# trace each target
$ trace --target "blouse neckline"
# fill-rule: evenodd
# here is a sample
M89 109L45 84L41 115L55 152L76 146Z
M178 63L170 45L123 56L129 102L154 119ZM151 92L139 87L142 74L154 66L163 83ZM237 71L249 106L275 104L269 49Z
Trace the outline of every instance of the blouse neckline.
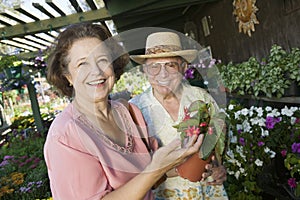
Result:
M125 135L125 146L122 146L118 144L113 141L98 128L93 125L86 117L86 116L78 111L72 103L72 106L76 113L75 117L77 118L80 123L87 127L91 129L91 131L99 136L99 138L111 147L115 149L117 151L123 153L131 153L133 152L134 142L132 133L133 129L132 124L129 119L128 115L125 114L124 109L122 113L122 109L126 108L119 103L110 101L112 108L115 112L114 115L119 115L120 120L117 121L121 123L121 124L123 128L124 129L122 129Z

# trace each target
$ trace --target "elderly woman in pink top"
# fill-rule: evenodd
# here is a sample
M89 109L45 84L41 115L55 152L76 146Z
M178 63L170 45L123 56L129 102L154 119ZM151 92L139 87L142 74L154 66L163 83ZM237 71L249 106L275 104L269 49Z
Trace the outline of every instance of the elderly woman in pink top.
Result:
M58 36L58 41L48 61L48 72L47 77L50 82L65 95L73 98L72 102L58 115L50 127L44 149L44 154L48 170L53 198L61 200L102 199L154 199L151 190L152 186L163 177L166 172L183 162L185 158L197 151L202 143L202 137L192 137L187 145L183 148L178 148L180 141L176 139L168 145L159 149L153 153L157 148L157 143L154 139L149 137L143 122L142 115L136 107L131 107L134 111L134 115L140 126L136 126L128 109L125 105L115 101L107 100L116 80L120 77L124 67L129 60L128 54L123 52L121 47L112 39L110 34L103 26L89 23L71 25Z

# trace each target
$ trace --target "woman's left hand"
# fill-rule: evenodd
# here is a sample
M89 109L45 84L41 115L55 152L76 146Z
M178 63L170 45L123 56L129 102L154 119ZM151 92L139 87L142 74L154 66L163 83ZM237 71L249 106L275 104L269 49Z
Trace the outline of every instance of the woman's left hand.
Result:
M227 174L226 169L223 165L219 165L216 159L215 160L215 156L212 157L212 161L211 163L206 165L205 168L206 168L206 172L202 174L202 181L206 179L210 176L211 176L212 180L207 182L208 185L222 185L225 180L226 182L227 178Z

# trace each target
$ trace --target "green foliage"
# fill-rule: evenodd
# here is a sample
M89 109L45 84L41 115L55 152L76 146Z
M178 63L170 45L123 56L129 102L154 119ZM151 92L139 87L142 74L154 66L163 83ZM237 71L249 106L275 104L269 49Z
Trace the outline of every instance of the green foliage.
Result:
M222 79L225 85L232 93L236 93L240 95L254 95L255 97L262 96L266 96L270 98L274 97L279 98L283 96L287 88L291 85L291 81L296 81L300 85L300 52L299 48L293 48L290 53L287 52L277 45L273 45L267 58L263 58L260 63L255 57L250 57L247 61L240 63L234 64L231 62L226 65L222 64L218 64Z
M17 56L13 55L8 55L6 56L2 56L0 60L0 71L2 71L7 68L15 66L19 66L22 63Z

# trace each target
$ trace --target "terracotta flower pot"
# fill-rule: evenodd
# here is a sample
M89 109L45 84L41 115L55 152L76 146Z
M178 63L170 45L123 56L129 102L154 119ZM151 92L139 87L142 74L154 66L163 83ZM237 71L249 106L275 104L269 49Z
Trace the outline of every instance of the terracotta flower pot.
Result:
M190 180L188 181L196 182L201 180L202 179L202 175L205 171L205 165L210 163L213 154L212 154L205 160L199 158L199 154L197 153L196 153L189 158L183 163L177 167L177 171L179 175L183 178Z

